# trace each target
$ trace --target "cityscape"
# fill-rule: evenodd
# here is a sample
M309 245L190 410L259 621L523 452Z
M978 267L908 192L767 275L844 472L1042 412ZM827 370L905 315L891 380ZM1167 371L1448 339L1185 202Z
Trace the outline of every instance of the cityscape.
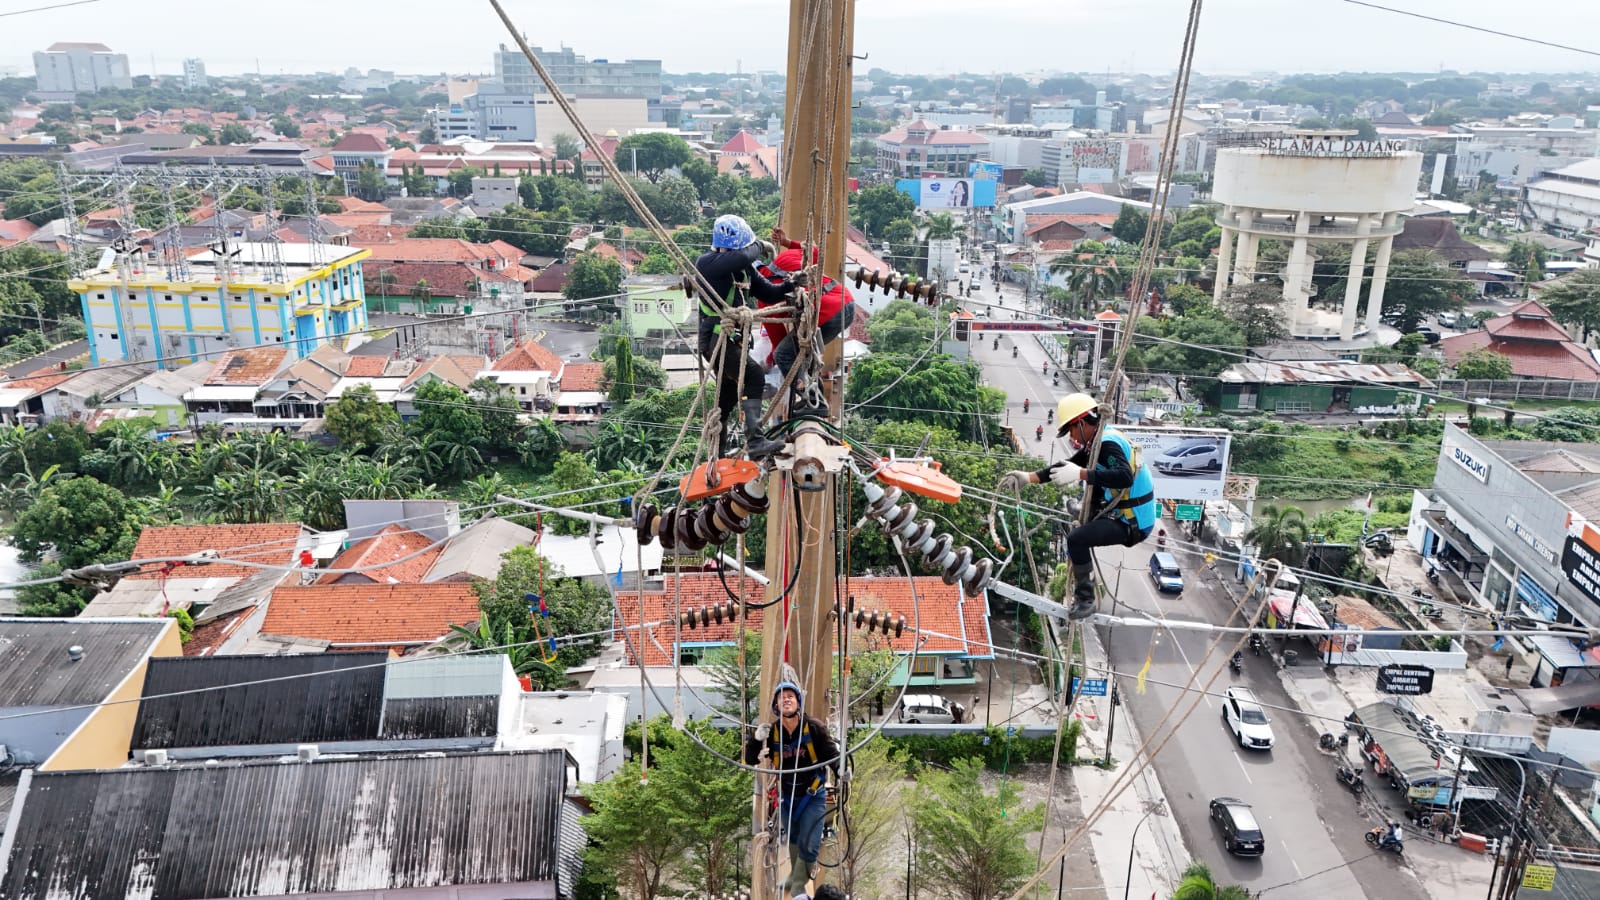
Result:
M703 57L664 39L675 11L593 17L494 2L384 47L344 28L341 8L296 48L285 13L244 44L170 40L189 29L92 0L8 11L0 78L0 898L265 897L837 900L1030 898L1520 900L1600 894L1600 72L1587 9L1516 18L1486 4L1308 2L1303 17L1222 2L1061 11L1000 2L987 24L933 1L922 23L1003 41L965 55L951 34L904 46L918 10L831 0L768 4L705 26Z

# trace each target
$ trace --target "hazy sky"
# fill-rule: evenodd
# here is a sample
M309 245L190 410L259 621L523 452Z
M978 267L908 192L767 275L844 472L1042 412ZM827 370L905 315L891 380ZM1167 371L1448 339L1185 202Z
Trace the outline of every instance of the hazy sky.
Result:
M212 72L230 74L260 68L264 73L383 68L408 73L489 71L492 52L507 35L483 0L409 4L363 0L276 0L252 3L163 0L102 0L91 5L0 18L0 64L32 74L31 53L56 41L99 41L129 55L134 74L165 73L175 72L182 57L198 55ZM1176 61L1187 2L1171 0L859 0L856 52L871 54L859 67L880 66L902 72L1170 71ZM1205 73L1285 72L1478 70L1567 72L1600 70L1600 58L1458 29L1332 0L1208 0L1195 65ZM552 47L563 43L592 58L661 58L669 72L782 69L786 50L787 0L506 0L508 10L534 44ZM1600 2L1589 0L1378 0L1388 5L1600 51ZM0 0L0 12L42 5L49 0Z

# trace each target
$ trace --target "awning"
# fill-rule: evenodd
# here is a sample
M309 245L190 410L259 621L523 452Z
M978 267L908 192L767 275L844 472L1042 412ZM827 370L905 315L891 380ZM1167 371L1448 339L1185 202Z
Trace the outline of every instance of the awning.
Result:
M1270 596L1269 606L1277 622L1287 622L1292 612L1294 621L1292 627L1325 630L1330 628L1312 600L1301 597L1297 605L1292 594L1276 591Z
M1530 712L1536 715L1548 714L1576 708L1600 705L1600 679L1585 678L1553 687L1519 690L1514 694L1526 704Z
M1445 538L1447 542L1454 546L1455 550L1468 560L1469 564L1483 566L1489 561L1490 557L1479 548L1466 533L1449 520L1441 510L1422 510L1423 520Z
M1533 635L1526 638L1553 668L1560 669L1578 667L1600 668L1600 663L1590 654L1579 650L1571 639L1557 635Z
M1397 771L1409 786L1436 780L1441 777L1454 777L1454 769L1444 769L1428 748L1413 731L1410 723L1400 717L1394 706L1386 702L1379 702L1355 709L1355 714L1362 725L1369 729L1368 735L1381 749L1390 766Z

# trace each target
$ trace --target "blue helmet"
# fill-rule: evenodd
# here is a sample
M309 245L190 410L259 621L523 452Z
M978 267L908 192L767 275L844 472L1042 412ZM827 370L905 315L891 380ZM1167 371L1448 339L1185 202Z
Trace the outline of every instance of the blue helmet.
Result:
M753 231L747 222L740 216L729 214L720 216L715 220L712 231L712 246L717 249L740 250L749 246L757 240Z
M800 686L792 682L784 681L776 685L773 691L772 698L772 707L775 714L778 710L778 706L777 702L780 694L786 690L793 691L802 707L804 703L804 693Z

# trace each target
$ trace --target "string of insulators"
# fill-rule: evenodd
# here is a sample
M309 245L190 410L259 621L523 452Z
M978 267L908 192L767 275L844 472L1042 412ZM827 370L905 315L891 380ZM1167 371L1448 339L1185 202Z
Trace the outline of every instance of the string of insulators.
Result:
M725 622L731 623L737 620L741 609L740 605L730 600L681 612L678 617L678 622L692 630L698 627L709 627L714 624L719 626Z
M914 277L902 275L898 276L873 270L869 273L864 267L858 269L855 276L855 286L859 289L865 284L871 292L875 292L878 287L882 287L886 295L893 291L900 300L906 298L908 294L913 298L933 302L937 294L937 284L932 281L918 281Z
M886 637L892 633L897 639L902 636L906 627L906 620L904 616L887 611L859 609L847 610L836 602L833 613L859 630L864 629L869 633L880 630Z
M764 484L758 479L737 486L699 507L679 505L660 510L653 504L644 504L633 516L637 537L641 547L659 538L664 549L695 552L709 545L723 544L733 536L745 534L751 526L752 516L765 513L769 507Z
M902 545L917 553L929 564L939 569L943 581L948 585L954 585L959 581L968 594L978 595L993 578L993 562L986 558L975 559L971 548L957 545L949 533L935 533L935 525L931 519L917 519L918 508L915 503L899 504L902 493L899 488L892 486L885 488L870 480L862 485L868 502L866 516L875 521L888 533L900 539Z

